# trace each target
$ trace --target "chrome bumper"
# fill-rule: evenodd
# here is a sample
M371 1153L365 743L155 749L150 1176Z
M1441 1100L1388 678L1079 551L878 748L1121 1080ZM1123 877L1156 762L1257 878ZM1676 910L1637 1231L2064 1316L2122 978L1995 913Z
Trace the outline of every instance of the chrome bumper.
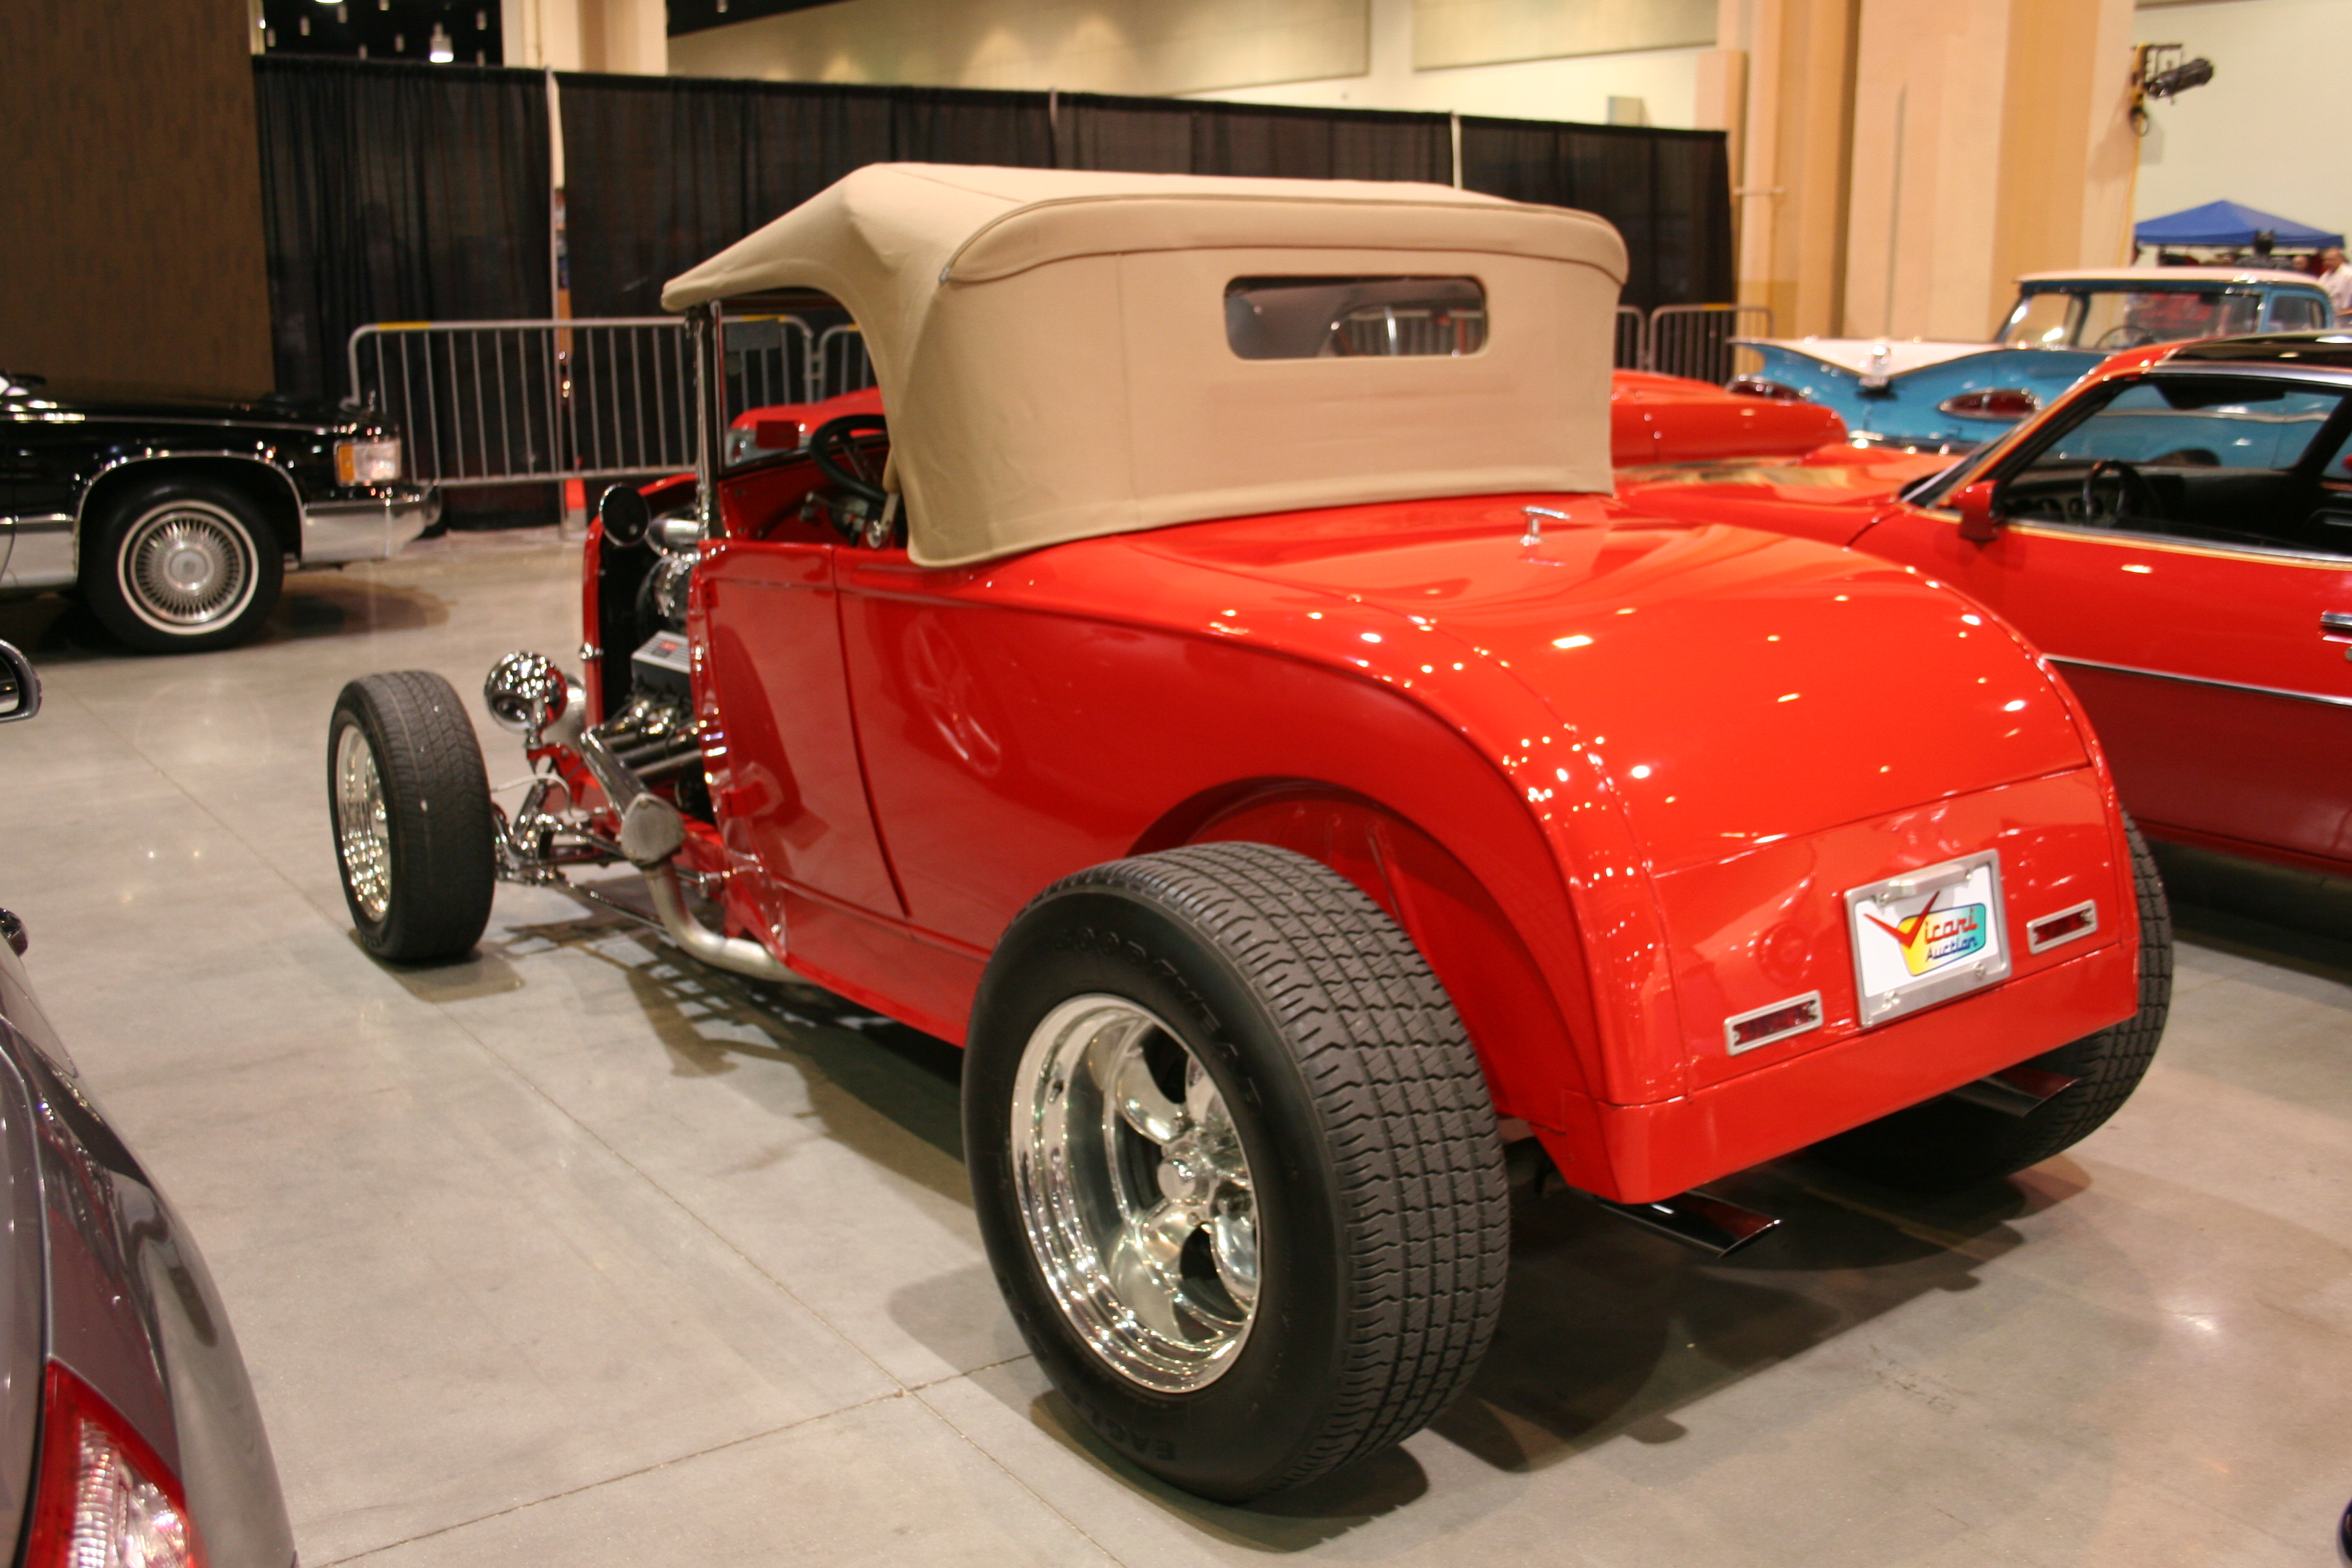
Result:
M391 556L438 520L443 504L437 489L377 499L309 502L302 506L301 564L307 566L379 559Z

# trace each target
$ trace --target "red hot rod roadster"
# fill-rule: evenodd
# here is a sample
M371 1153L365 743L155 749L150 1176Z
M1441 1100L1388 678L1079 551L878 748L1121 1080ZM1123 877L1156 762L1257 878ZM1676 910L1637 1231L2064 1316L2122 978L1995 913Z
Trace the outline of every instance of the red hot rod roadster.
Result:
M501 660L485 695L526 745L536 776L511 812L492 803L472 732L446 681L416 671L354 680L331 716L328 773L348 901L363 942L394 962L462 955L484 929L495 878L560 885L576 865L634 863L671 941L708 963L756 977L801 976L965 1047L965 1139L978 1217L1007 1304L1056 1386L1154 1473L1226 1500L1297 1485L1410 1435L1462 1389L1496 1321L1508 1247L1504 1141L1531 1136L1571 1185L1674 1235L1722 1249L1768 1222L1691 1189L1806 1145L1895 1182L1979 1181L2049 1156L2110 1116L2144 1071L2164 1016L2170 952L2161 900L2074 700L2030 648L1917 573L1802 540L1646 518L1611 499L1609 348L1623 247L1599 219L1440 187L884 165L862 170L667 286L665 303L691 313L707 389L729 310L845 310L866 333L887 410L826 421L800 450L718 464L723 411L707 390L705 460L674 516L616 487L587 543L582 684L535 654Z

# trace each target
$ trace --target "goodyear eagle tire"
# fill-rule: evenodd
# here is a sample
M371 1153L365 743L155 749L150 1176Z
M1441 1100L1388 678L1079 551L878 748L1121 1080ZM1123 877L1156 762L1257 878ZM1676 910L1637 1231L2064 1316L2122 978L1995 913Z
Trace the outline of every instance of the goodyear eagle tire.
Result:
M1056 1386L1102 1436L1149 1471L1206 1497L1233 1502L1300 1485L1393 1445L1429 1422L1467 1383L1493 1334L1507 1273L1509 1213L1495 1116L1478 1062L1449 1000L1411 941L1363 892L1318 862L1266 845L1212 843L1115 862L1066 879L1031 903L996 948L977 995L963 1087L965 1143L981 1227L1000 1288L1027 1342Z
M2118 1110L2146 1073L2161 1037L2168 1010L2174 957L2168 906L2157 867L2136 826L2126 821L2141 930L2138 1011L2131 1018L2022 1064L2072 1078L2077 1082L2022 1117L1944 1097L1906 1109L1817 1145L1818 1155L1842 1169L1894 1186L1926 1192L1952 1190L2020 1171L2055 1155L2088 1136Z
M394 963L428 963L458 958L474 948L487 924L495 884L492 808L484 766L473 729L455 689L437 673L407 671L363 677L346 685L332 710L328 749L328 791L343 890L360 940L376 956Z
M282 584L285 544L251 500L230 487L200 479L180 478L150 481L110 502L82 544L80 589L94 616L118 638L139 651L156 653L204 651L240 643L257 632L278 602Z

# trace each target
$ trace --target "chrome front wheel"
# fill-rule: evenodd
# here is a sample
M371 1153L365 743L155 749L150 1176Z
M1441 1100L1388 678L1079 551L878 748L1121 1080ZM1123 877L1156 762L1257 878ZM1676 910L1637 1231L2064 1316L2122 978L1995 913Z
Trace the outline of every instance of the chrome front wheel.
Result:
M1088 994L1064 1001L1037 1024L1024 1052L1012 1110L1012 1152L1022 1220L1056 1306L1105 1364L1140 1386L1168 1394L1202 1389L1224 1373L1249 1335L1258 1295L1259 1245L1250 1167L1223 1095L1175 1032L1147 1009L1118 995Z
M381 777L373 748L359 723L342 725L337 736L333 762L335 830L345 883L356 910L370 922L382 922L388 910L391 897L391 851L389 822Z
M488 919L495 880L494 816L480 752L464 706L447 681L431 671L408 671L363 677L346 685L331 713L326 780L341 879L358 938L376 956L399 963L427 963L459 958L474 947Z

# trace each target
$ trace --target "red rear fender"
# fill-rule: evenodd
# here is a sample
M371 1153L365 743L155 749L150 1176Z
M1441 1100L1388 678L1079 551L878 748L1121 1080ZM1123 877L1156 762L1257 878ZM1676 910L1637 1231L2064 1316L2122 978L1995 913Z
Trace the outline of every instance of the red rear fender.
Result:
M1268 780L1212 792L1169 814L1137 843L1138 854L1193 842L1256 842L1289 848L1333 868L1374 899L1404 929L1444 986L1480 1055L1498 1113L1548 1125L1560 1123L1562 1099L1593 1092L1583 1061L1596 1048L1597 1036L1582 960L1556 979L1569 982L1559 996L1509 918L1471 871L1432 837L1399 816L1351 793L1300 781ZM1570 931L1569 947L1580 954L1581 944Z

